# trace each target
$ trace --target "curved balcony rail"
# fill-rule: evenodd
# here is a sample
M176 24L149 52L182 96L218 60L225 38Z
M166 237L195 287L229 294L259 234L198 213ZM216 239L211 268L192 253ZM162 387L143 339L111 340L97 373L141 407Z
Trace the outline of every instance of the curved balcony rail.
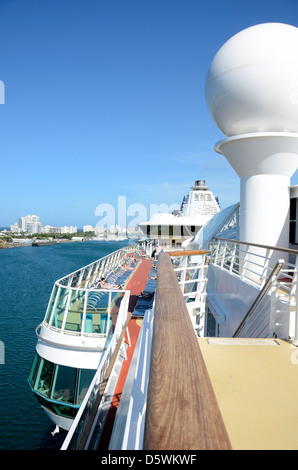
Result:
M118 313L121 302L126 293L125 288L136 262L130 257L126 257L129 253L134 251L136 247L132 245L116 251L62 278L55 282L46 313L42 325L54 331L77 336L107 336L111 333L112 321L112 315ZM100 281L105 278L104 284Z

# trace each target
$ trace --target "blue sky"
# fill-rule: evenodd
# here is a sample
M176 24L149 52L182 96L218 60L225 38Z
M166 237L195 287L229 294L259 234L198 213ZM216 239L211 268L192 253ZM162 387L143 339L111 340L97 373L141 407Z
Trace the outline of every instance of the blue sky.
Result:
M244 28L263 22L283 22L298 26L298 0L203 1L192 0L0 0L0 79L5 84L5 104L0 106L0 145L1 173L0 226L8 226L27 214L39 215L43 225L96 225L99 219L95 214L97 205L112 204L117 212L117 196L127 196L127 206L140 203L150 211L150 204L178 204L196 179L205 179L224 208L239 200L239 179L225 159L214 152L214 144L224 137L212 120L205 105L204 85L209 64L219 48L232 36ZM298 184L296 174L291 183Z

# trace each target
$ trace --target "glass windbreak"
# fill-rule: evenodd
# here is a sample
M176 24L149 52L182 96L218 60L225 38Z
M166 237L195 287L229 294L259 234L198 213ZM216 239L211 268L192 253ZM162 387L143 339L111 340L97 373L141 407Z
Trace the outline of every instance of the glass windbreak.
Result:
M112 292L111 296L111 300L110 313L111 313L110 318L109 332L109 336L112 336L114 332L115 326L117 321L117 317L119 312L120 306L125 294L124 292Z
M53 314L51 322L51 326L61 329L63 323L68 296L69 292L69 288L59 288L59 291L57 295L57 300L55 305Z
M86 314L84 333L105 334L107 329L108 314L109 306L109 301L110 293L105 291L93 291L89 291L88 296Z
M80 279L81 270L79 271L77 271L73 273L71 283L71 287L79 287Z
M72 290L69 304L68 309L66 321L64 329L68 331L81 332L83 313L84 307L85 295L86 295L84 290Z
M58 286L56 284L53 289L51 297L48 308L45 319L46 322L49 323L51 316L52 312L55 302L58 290Z

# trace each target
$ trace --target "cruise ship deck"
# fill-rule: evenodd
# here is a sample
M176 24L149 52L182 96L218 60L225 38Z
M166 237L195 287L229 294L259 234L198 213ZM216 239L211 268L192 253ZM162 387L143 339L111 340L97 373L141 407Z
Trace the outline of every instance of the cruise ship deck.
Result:
M298 381L297 367L298 363L298 350L289 343L278 339L262 339L244 338L240 339L210 338L200 338L199 343L219 407L233 450L293 450L298 448L298 403L297 399Z

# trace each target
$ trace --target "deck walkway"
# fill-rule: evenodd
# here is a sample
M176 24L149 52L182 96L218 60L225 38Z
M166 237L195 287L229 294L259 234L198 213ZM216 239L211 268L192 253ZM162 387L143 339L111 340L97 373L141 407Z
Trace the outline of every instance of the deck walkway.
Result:
M128 371L135 347L142 323L142 319L136 318L131 318L128 327L130 339L130 347L129 345L126 352L127 358L123 364L113 396L110 408L101 439L98 450L107 450L113 427L115 417ZM152 260L142 258L141 262L125 288L126 290L130 290L130 294L129 313L133 315L133 311L136 305L138 298L137 296L144 290L152 265ZM126 342L128 339L126 335Z
M298 403L297 399L298 381L298 349L287 342L279 339L266 339L240 338L236 339L218 338L200 338L199 343L230 440L233 450L298 450Z

